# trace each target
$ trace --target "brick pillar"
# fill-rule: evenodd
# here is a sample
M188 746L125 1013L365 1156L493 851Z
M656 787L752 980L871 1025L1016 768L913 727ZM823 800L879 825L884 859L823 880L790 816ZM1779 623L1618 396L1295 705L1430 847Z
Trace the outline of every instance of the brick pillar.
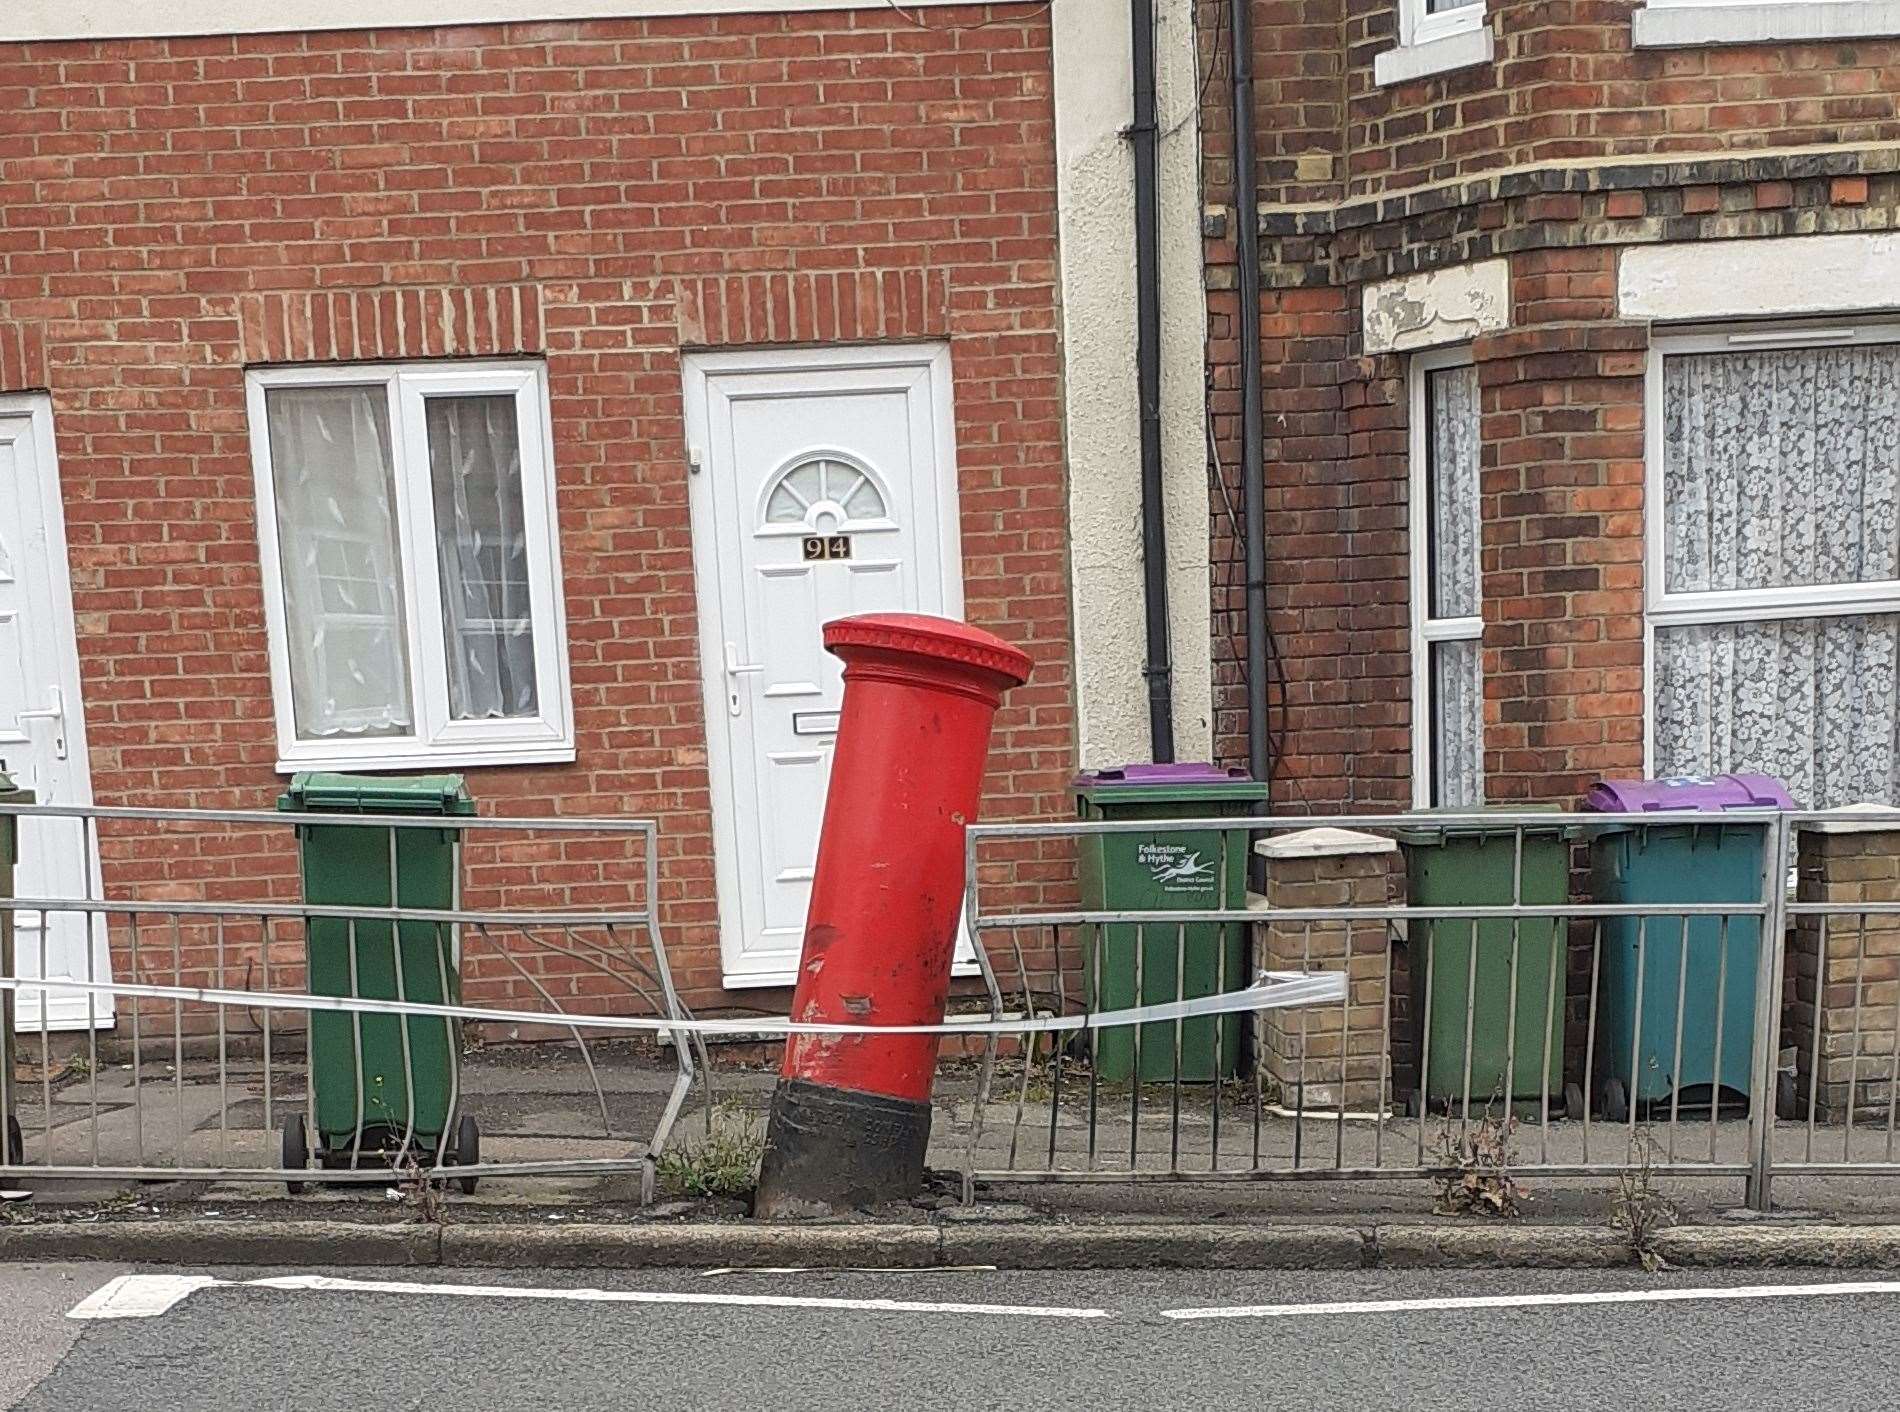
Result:
M1900 915L1797 916L1789 945L1784 1002L1782 1046L1795 1052L1797 1107L1804 1116L1810 1087L1818 1066L1817 1112L1821 1122L1843 1122L1851 1106L1857 1119L1885 1120L1895 1078L1895 1029L1900 1020ZM1801 830L1798 841L1798 900L1806 902L1866 904L1900 902L1900 831L1852 824L1832 824Z
M1288 1106L1302 1101L1305 1108L1372 1111L1391 1102L1386 1037L1389 971L1388 925L1376 912L1391 903L1396 843L1388 838L1324 826L1260 840L1254 848L1265 861L1264 912L1257 925L1255 953L1259 969L1293 971L1347 970L1350 985L1345 1005L1264 1012L1258 1023L1259 1059ZM1359 907L1369 912L1363 920L1319 922L1275 921L1274 910ZM1344 1057L1344 1091L1341 1087L1342 1053Z

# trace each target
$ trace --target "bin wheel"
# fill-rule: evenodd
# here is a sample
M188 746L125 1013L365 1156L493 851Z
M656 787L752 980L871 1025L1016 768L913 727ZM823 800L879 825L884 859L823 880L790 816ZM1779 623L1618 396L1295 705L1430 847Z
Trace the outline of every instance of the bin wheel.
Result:
M285 1121L282 1131L282 1164L286 1169L301 1170L308 1167L309 1153L304 1117L296 1114ZM300 1180L287 1180L286 1187L290 1195L300 1195L306 1190L306 1184Z
M1622 1080L1613 1077L1605 1081L1602 1092L1603 1116L1606 1121L1613 1123L1622 1123L1627 1121L1630 1115L1628 1089Z
M6 1150L8 1165L23 1166L25 1161L23 1130L16 1116L8 1115L6 1121Z
M454 1160L457 1166L472 1167L479 1165L480 1155L479 1127L472 1116L465 1115L459 1120ZM474 1175L455 1177L455 1181L465 1195L471 1195L475 1192L479 1179Z
M1564 1115L1569 1121L1581 1121L1585 1116L1585 1102L1581 1087L1574 1082L1565 1084L1563 1089Z
M1780 1071L1777 1075L1775 1095L1776 1115L1781 1120L1793 1120L1798 1116L1796 1079L1794 1074Z

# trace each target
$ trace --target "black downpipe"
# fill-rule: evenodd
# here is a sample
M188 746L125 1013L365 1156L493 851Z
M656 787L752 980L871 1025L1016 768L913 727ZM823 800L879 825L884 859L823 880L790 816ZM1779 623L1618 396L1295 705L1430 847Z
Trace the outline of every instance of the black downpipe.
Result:
M1268 683L1269 668L1262 397L1262 357L1260 335L1261 270L1258 227L1253 88L1251 0L1230 0L1231 69L1234 147L1242 408L1242 472L1245 555L1247 746L1249 773L1255 781L1270 782L1274 764L1270 746Z
M1137 306L1137 364L1140 440L1146 658L1143 673L1147 688L1152 760L1160 764L1173 762L1172 677L1167 598L1165 520L1161 458L1158 161L1154 0L1132 0L1133 121L1129 131L1134 157Z

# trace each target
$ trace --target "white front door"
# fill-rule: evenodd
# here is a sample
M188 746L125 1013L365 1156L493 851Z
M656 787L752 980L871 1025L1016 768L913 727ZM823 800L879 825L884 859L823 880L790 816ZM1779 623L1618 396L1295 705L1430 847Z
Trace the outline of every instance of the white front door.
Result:
M50 405L45 398L0 396L0 768L42 803L89 805L92 801L86 758L75 633L58 476L54 458ZM88 833L79 819L21 819L13 889L17 897L86 898L96 867ZM104 981L111 979L104 928L76 913L16 913L15 975ZM71 991L17 992L16 1028L38 1030L45 996L47 1026L64 1029L111 1023L112 997Z
M905 611L960 616L961 583L949 348L940 344L710 353L687 359L687 421L692 461L692 507L724 974L728 986L779 985L795 980L842 693L841 666L822 646L822 626L833 619L866 612Z

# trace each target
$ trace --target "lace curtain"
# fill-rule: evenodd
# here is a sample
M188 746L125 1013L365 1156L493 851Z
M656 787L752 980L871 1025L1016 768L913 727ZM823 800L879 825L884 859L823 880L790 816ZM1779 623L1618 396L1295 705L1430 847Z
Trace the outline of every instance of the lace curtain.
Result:
M1799 587L1900 579L1900 348L1873 346L1708 354L1668 358L1664 374L1664 576L1670 591ZM1866 800L1900 802L1895 736L1900 722L1900 614L1844 615L1658 628L1656 635L1655 763L1663 775L1758 771L1781 778L1797 801L1819 808Z
M380 386L272 389L265 395L284 593L293 711L297 734L303 738L407 733L413 727L395 509L394 467L386 390Z
M385 386L374 386L269 389L267 407L296 729L300 738L411 734L415 729L395 477L397 473ZM458 721L533 715L538 707L519 437L513 396L430 397L424 402L449 714Z
M523 504L522 471L515 404L512 396L429 397L426 414L451 718L463 720L532 715L537 709L534 645Z
M1465 366L1427 373L1426 389L1430 476L1430 615L1434 618L1473 617L1481 612L1479 581L1479 512L1480 416L1478 376L1475 367ZM1472 807L1483 802L1483 702L1481 642L1473 639L1431 643L1432 738L1437 804Z

